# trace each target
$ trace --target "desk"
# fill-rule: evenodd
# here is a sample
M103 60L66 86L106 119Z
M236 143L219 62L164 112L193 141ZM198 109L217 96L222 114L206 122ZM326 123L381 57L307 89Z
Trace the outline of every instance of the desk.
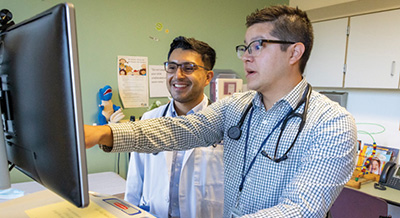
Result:
M117 174L113 172L102 172L100 173L88 174L88 186L90 191L96 192L108 195L113 195L119 197L123 199L126 183L125 179L124 179ZM31 181L33 182L25 182L12 184L11 187L12 188L24 191L24 195L26 195L45 190L48 190L43 186L37 182ZM7 201L7 200L0 199L0 203Z
M360 189L355 189L360 191L371 195L376 196L383 199L389 203L390 204L400 207L400 190L395 189L388 187L386 187L386 190L379 190L374 188L374 183L376 183L372 181L370 182L364 183L362 184Z
M24 211L34 208L42 207L43 206L60 202L65 201L65 200L36 182L28 182L22 183L12 184L12 188L19 189L25 191L25 196L11 200L6 201L0 204L1 217L28 217ZM106 195L106 197L115 196L122 198L125 190L126 181L117 174L113 172L103 172L105 173L88 174L89 190L95 192L99 193L102 195ZM90 200L95 202L106 210L115 215L112 210L117 210L114 208L109 209L111 207L102 202L101 197L94 195L90 195ZM154 217L144 211L138 216L133 217Z

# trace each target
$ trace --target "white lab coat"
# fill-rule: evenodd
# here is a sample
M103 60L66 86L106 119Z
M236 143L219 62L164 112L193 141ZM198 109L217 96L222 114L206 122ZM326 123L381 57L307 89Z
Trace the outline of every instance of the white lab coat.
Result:
M218 146L203 147L192 149L185 152L179 184L179 194L180 218L186 218L205 217L210 218L223 216L223 203L224 191L223 182L224 178L223 157L223 145L216 145ZM161 152L156 155L132 152L128 170L125 200L135 205L145 205L150 207L150 212L160 218L168 217L169 201L170 177L172 161L172 152ZM144 114L142 119L147 119L161 117L167 105L163 105L158 108ZM168 110L166 116L171 116L170 110ZM208 104L204 100L202 103ZM173 105L171 101L170 107Z

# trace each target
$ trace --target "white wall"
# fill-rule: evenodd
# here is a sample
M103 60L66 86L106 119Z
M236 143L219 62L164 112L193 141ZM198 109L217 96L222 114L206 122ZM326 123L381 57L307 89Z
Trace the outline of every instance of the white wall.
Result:
M377 144L400 149L400 133L399 129L400 123L400 90L356 89L330 89L314 88L318 91L333 91L348 92L347 110L353 115L357 123L358 137L364 143L368 143L372 144L372 139L369 135L361 133L364 131L371 133L376 133L383 132L379 134L372 134L372 136L375 140Z
M400 90L361 89L329 89L315 88L319 91L343 91L348 92L348 98L347 107L348 111L352 113L355 118L357 125L358 131L367 131L371 133L381 132L383 129L380 125L384 127L383 133L372 135L377 144L400 149ZM358 1L346 0L314 1L308 0L290 0L289 5L298 7L307 11L309 18L313 21L319 21L343 17L352 15L368 13L396 8L400 8L400 0L356 0ZM361 133L357 136L365 143L372 143L371 137ZM378 125L369 125L362 123L374 124Z

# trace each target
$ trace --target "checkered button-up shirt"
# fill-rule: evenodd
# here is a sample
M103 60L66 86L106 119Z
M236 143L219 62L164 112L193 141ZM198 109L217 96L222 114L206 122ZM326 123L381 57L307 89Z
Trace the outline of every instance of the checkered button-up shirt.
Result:
M151 153L166 150L185 150L194 145L199 146L209 146L224 139L225 182L224 217L230 217L232 208L236 208L248 217L324 217L346 182L350 179L355 165L356 153L356 126L353 118L346 110L319 93L312 91L307 116L306 123L295 144L288 154L288 159L277 163L261 155L259 149L268 134L272 134L261 148L270 156L274 155L277 141L280 131L280 127L272 131L274 126L290 111L294 109L300 100L308 83L303 79L290 93L275 103L269 110L265 110L260 93L250 92L236 94L210 105L207 109L192 115L174 118L167 117L140 122L111 125L114 139L114 146L112 152L119 152L134 151ZM281 157L289 147L297 131L300 122L300 118L293 118L287 124L279 144L276 157ZM230 127L237 124L250 101L254 104L251 118L248 114L241 128L242 134L239 140L234 140L228 137L227 132ZM254 163L245 178L242 191L239 196L239 186L242 180L243 168L247 170L251 162L255 158ZM245 145L247 133L248 137L247 149L245 157ZM301 113L304 109L304 105L299 108L297 112ZM251 122L249 132L247 124L250 118Z

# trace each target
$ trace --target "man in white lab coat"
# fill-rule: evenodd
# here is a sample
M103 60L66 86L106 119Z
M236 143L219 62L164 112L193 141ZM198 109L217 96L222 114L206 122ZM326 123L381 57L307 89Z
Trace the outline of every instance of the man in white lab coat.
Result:
M142 207L158 217L179 217L186 218L205 217L210 218L223 216L223 201L224 193L223 182L224 178L223 159L223 146L220 144L208 147L200 147L184 151L171 151L149 154L132 152L129 167L125 199L131 203ZM168 61L164 63L167 76L167 87L173 99L169 103L144 114L141 119L147 119L165 116L174 117L198 112L211 103L204 93L204 89L210 82L213 76L213 69L216 57L214 49L204 42L191 38L179 36L172 41L168 55Z

